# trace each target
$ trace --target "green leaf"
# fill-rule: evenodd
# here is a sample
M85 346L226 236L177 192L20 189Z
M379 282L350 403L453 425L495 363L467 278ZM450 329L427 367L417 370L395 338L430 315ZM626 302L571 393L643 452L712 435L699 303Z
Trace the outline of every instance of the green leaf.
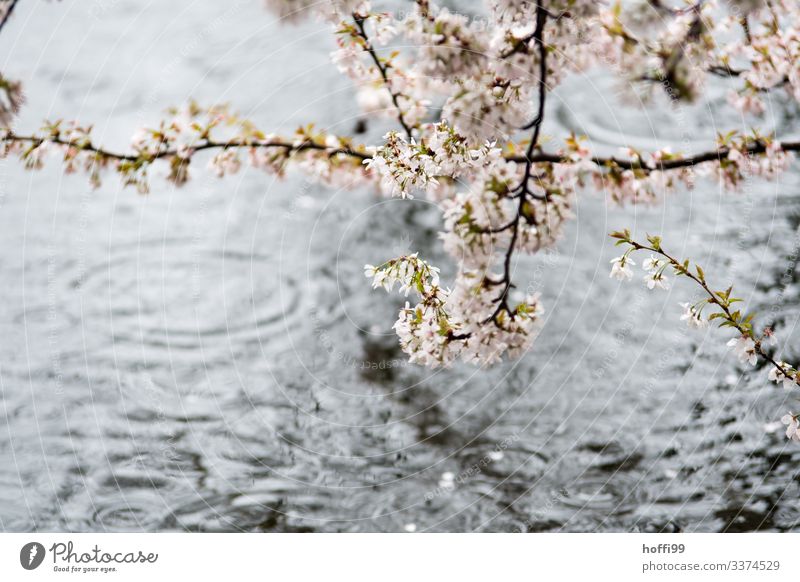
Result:
M622 231L616 231L612 232L609 236L613 238L621 239L623 241L630 241L630 230L626 229Z

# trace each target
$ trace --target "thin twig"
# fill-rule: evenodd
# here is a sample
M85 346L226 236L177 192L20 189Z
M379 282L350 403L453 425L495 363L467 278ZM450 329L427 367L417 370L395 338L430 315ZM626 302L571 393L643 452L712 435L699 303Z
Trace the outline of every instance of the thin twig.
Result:
M763 350L760 339L741 325L733 316L730 310L729 306L720 301L716 294L711 290L705 280L693 274L690 270L686 268L676 259L661 249L641 244L631 240L630 243L636 250L646 250L657 254L665 258L681 273L687 276L702 288L709 297L709 302L719 307L725 315L727 320L744 336L748 337L753 340L755 346L754 349L761 357L776 367L779 371L783 372L783 368L779 365L777 361Z
M8 7L0 20L0 33L2 30L9 19L18 1L19 0L8 0Z
M379 71L386 89L390 93L392 101L397 111L398 121L406 133L409 140L413 137L411 128L404 118L403 112L399 102L400 95L392 90L391 83L388 76L386 66L382 63L370 41L364 25L365 18L355 13L352 16L357 27L359 35L364 42L364 49L369 54Z
M704 152L687 157L660 161L657 166L651 167L638 161L621 159L612 157L602 157L596 156L591 158L592 162L602 167L617 167L621 169L640 170L648 173L656 170L661 171L691 167L703 163L721 160L727 158L730 148L722 147L716 150ZM506 156L506 159L520 163L527 162L529 158L534 163L569 163L570 160L557 154L542 152L531 157L525 156ZM760 140L748 146L742 153L755 154L765 153L768 145ZM800 151L800 142L780 142L780 149L785 152Z
M216 149L245 148L283 149L290 153L312 150L324 151L331 155L342 154L364 160L372 158L369 154L350 148L330 148L324 145L309 141L299 142L244 140L216 141L207 140L191 147L192 151L199 151ZM78 148L83 151L89 151L107 159L123 161L135 161L142 158L142 154L120 154L94 145L90 143L86 144L64 140L59 137L43 137L20 135L8 133L2 141L27 143L37 148L44 143L52 143L65 146ZM146 158L150 160L173 157L179 153L174 149L158 150Z

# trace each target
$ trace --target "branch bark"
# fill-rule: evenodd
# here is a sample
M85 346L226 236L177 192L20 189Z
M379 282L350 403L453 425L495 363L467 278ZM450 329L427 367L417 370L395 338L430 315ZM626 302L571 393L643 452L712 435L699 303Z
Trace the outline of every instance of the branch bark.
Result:
M597 156L590 158L594 163L602 167L618 167L622 169L639 169L646 172L657 171L663 171L691 167L702 163L718 161L726 158L729 152L729 148L724 147L716 150L699 153L687 157L661 161L657 166L651 167L642 164L637 161L627 160L611 157L601 157ZM520 163L527 163L528 158L534 163L569 163L571 161L557 154L543 152L529 158L525 156L507 156L506 159ZM766 152L766 144L760 141L747 147L746 152L750 154L757 154ZM781 151L788 152L800 151L800 142L786 142L781 144Z
M400 95L392 90L386 67L381 61L370 41L365 28L364 23L365 19L361 16L354 13L352 16L357 27L359 35L364 42L364 48L371 58L379 71L384 84L391 97L393 103L397 111L398 121L404 130L409 140L413 137L411 128L405 119L399 100Z
M18 1L19 0L10 0L9 5L7 9L0 20L0 32L2 31L9 19Z
M504 266L503 277L499 283L502 287L501 292L495 300L498 304L497 308L487 321L491 320L499 326L498 317L503 310L513 319L514 315L508 301L508 294L512 286L511 267L511 261L519 234L520 226L525 204L531 194L529 182L534 161L532 156L538 145L545 110L547 87L547 52L544 40L544 29L549 13L540 2L536 10L536 25L533 36L534 42L538 50L539 56L538 109L536 117L526 128L533 127L533 133L525 154L524 160L525 166L522 179L515 191L519 197L519 204L516 215L508 227L512 229L512 236L504 260Z
M308 141L298 143L292 142L278 141L240 140L220 141L207 140L190 148L195 151L236 148L245 148L284 149L289 153L300 152L310 150L325 151L330 155L344 154L362 160L371 159L370 155L363 151L350 148L330 148L324 145ZM57 138L49 138L27 135L19 135L9 132L3 141L27 143L35 147L48 143L76 147L84 151L89 151L109 160L128 161L136 161L142 157L138 154L122 154L89 144L83 145ZM149 159L153 160L173 157L179 153L174 149L156 151Z

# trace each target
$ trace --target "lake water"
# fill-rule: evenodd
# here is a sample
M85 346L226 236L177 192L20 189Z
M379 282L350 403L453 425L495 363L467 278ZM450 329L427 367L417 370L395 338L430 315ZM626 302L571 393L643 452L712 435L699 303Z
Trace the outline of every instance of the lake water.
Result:
M13 159L2 164L0 203L0 529L7 531L404 531L545 531L735 531L796 529L800 520L800 448L787 442L775 421L794 405L780 388L766 382L766 369L743 371L725 346L730 331L691 332L679 320L679 305L696 292L683 280L666 293L609 280L609 260L616 254L607 232L624 227L663 235L666 248L699 261L719 289L734 281L748 305L774 320L786 360L798 362L800 175L796 167L776 183L748 182L742 193L721 192L711 181L671 195L660 206L621 209L606 203L601 192L584 191L564 238L553 251L518 263L515 279L540 290L547 310L541 337L525 357L486 371L467 367L433 371L406 364L391 328L402 299L371 291L361 268L413 249L453 273L436 240L441 216L425 200L384 200L369 191L338 190L314 185L295 173L282 182L252 170L221 181L197 166L192 183L179 190L154 175L149 197L121 187L113 175L95 192L82 176L63 176L55 160L41 173L27 173ZM94 124L96 140L122 150L136 127L157 121L164 108L194 98L203 103L229 102L267 131L289 132L308 120L335 133L351 134L359 118L350 84L327 61L334 42L323 24L280 27L258 2L125 2L21 2L0 39L4 74L23 80L29 94L18 130L37 130L41 119L62 117ZM725 107L725 88L714 85L703 103L674 110L658 98L648 110L612 97L617 87L607 74L571 78L550 100L545 133L556 139L570 130L587 134L597 149L613 152L618 145L706 149L715 132L744 127ZM797 139L797 108L775 99L760 125ZM365 139L376 142L389 125L370 123Z

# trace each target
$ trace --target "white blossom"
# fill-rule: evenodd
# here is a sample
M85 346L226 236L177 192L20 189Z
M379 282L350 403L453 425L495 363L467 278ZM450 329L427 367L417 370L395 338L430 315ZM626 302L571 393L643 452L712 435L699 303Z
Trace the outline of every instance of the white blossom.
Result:
M727 342L727 346L733 349L740 362L755 366L757 359L757 355L755 347L755 342L748 336L742 335Z
M237 173L241 167L241 161L237 150L233 149L224 149L212 158L209 165L218 177Z
M648 289L653 289L657 287L664 290L668 290L670 285L668 278L664 275L662 271L655 271L650 273L644 277L644 281Z
M650 257L644 260L642 266L645 271L650 272L658 271L660 269L665 265L666 261L659 258L653 255L650 256Z
M787 426L785 434L786 434L786 437L796 442L800 442L800 432L798 432L799 427L800 423L798 423L798 416L790 412L781 418L781 422Z
M375 149L371 158L364 161L365 165L381 177L381 189L389 195L412 198L411 192L417 190L436 189L441 178L455 178L484 164L487 159L498 159L499 151L492 142L476 148L471 147L466 139L444 123L439 123L422 127L422 135L419 141L413 138L409 140L394 130L384 136L385 144Z
M631 265L635 265L635 262L625 255L611 259L612 267L610 277L623 281L632 279L633 275L633 271L630 268Z
M689 327L697 329L701 329L708 326L708 321L703 319L698 310L689 302L679 304L684 308L684 312L681 317L681 321L686 321Z
M769 380L778 384L782 383L785 390L790 390L797 386L796 377L796 371L788 364L782 361L778 361L779 369L773 365L770 369L768 375Z

